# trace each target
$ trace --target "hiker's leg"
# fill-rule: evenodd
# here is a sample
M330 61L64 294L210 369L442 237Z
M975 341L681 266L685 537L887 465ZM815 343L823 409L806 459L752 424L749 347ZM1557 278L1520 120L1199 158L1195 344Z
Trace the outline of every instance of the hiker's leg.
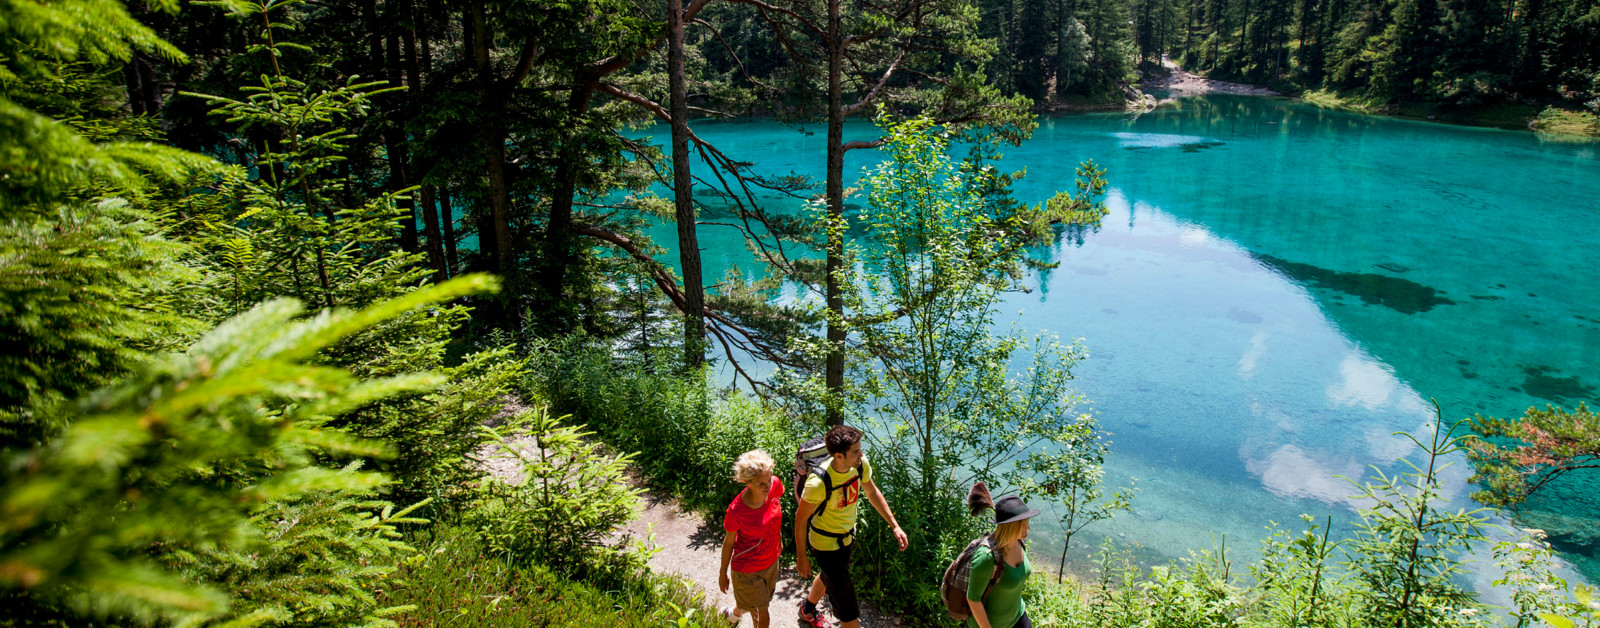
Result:
M754 628L769 628L771 618L770 609L767 607L761 607L757 612L752 615L753 619Z
M843 627L849 627L849 623L858 619L859 613L854 584L850 572L850 565L853 545L846 545L835 551L818 553L818 563L825 582L827 595L833 614Z
M820 602L826 591L826 587L819 568L817 575L814 576L813 581L806 597L809 602L814 605Z

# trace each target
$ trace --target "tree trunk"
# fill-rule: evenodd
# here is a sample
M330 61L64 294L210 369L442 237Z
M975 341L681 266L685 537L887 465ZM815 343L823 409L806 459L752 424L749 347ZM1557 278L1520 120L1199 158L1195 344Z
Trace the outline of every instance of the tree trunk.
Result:
M582 159L581 130L569 128L559 150L555 175L555 184L551 194L551 207L546 229L544 264L540 285L542 295L554 316L549 322L557 331L567 325L563 295L569 269L574 261L572 240L573 206ZM568 101L568 117L576 126L588 108L593 94L599 83L599 76L588 70L579 76Z
M692 370L704 363L703 324L704 293L700 252L697 239L695 209L693 203L690 170L688 111L685 87L683 13L682 0L668 0L670 113L672 120L672 154L674 178L674 194L680 255L684 284L684 319L685 367Z
M844 356L843 350L847 335L844 325L843 287L840 283L843 266L843 232L830 227L827 234L826 253L826 306L830 314L827 332L828 349L825 362L826 424L830 426L843 424ZM843 112L841 75L843 51L839 0L828 0L829 20L827 39L829 116L827 134L826 211L830 221L841 221L843 217L843 143L842 138Z
M420 196L424 226L426 233L426 243L425 250L427 254L430 267L434 270L435 282L441 282L448 279L449 275L446 269L438 213L436 209L434 190L433 186L425 185L420 189Z
M449 275L446 269L442 239L435 202L434 187L426 184L428 168L413 162L407 170L412 182L424 184L419 192L426 240L425 249L431 267L434 271L436 281L444 281ZM419 102L422 90L421 66L419 62L415 7L411 0L407 0L401 9L411 22L402 32L405 61L408 102ZM414 107L408 106L406 111L415 111Z
M389 170L389 191L398 191L409 186L409 180L406 166L408 151L403 139L403 133L397 126L399 121L393 118L389 121L390 127L383 132ZM399 241L403 249L409 252L418 251L418 235L415 203L410 197L397 202L400 213L398 223L400 228Z
M474 62L477 70L481 105L485 123L480 126L480 147L484 154L486 175L489 187L491 206L490 220L491 232L479 234L480 246L486 252L485 240L493 239L494 269L505 278L515 273L515 258L509 221L509 191L505 175L505 131L500 114L505 104L493 84L489 39L483 0L472 0L467 10Z
M146 114L145 100L143 96L144 90L142 83L142 75L138 67L139 60L136 53L124 64L124 75L128 97L128 103L132 114L137 116Z
M459 264L457 249L457 239L455 231L455 220L449 191L446 187L438 190L438 199L443 231L443 242L445 249L445 260L447 274L452 276L456 274Z

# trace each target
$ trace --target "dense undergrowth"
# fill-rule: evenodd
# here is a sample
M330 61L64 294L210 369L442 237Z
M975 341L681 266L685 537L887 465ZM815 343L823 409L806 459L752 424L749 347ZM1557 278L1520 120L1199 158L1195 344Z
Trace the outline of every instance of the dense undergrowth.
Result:
M653 574L625 561L591 566L587 578L575 579L538 562L524 563L509 561L489 550L472 530L446 525L411 534L407 540L415 549L383 583L379 593L385 603L411 609L393 618L401 626L458 626L467 627L516 626L566 628L613 626L620 628L661 628L682 618L697 619L711 616L711 611L702 606L703 595L680 579Z

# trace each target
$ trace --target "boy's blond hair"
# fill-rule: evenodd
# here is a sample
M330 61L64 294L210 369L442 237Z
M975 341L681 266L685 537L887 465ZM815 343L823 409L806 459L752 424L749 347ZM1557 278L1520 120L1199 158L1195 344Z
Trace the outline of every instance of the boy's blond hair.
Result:
M757 449L745 452L739 456L732 468L734 482L741 483L746 483L766 473L771 473L775 466L774 461L766 451Z

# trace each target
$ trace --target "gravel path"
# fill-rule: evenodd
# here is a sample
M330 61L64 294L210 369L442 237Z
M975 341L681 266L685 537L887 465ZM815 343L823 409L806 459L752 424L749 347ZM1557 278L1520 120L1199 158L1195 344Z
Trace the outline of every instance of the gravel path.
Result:
M624 531L642 540L648 530L654 530L654 543L663 549L650 560L650 567L658 572L676 574L691 580L706 593L708 605L717 608L734 604L731 592L724 594L718 588L717 570L720 565L720 550L723 532L718 524L692 512L685 512L672 500L648 493L643 496L646 507L641 517L630 523ZM800 626L796 608L809 583L801 583L792 563L785 563L770 609L772 613L771 628L788 628ZM864 628L894 628L903 624L899 618L888 618L863 604L861 624ZM740 626L753 626L752 620L747 617L741 619Z
M1175 63L1163 57L1162 64L1169 72L1168 76L1147 82L1144 87L1169 90L1174 97L1212 93L1265 96L1276 96L1282 94L1263 87L1208 79L1185 71Z

